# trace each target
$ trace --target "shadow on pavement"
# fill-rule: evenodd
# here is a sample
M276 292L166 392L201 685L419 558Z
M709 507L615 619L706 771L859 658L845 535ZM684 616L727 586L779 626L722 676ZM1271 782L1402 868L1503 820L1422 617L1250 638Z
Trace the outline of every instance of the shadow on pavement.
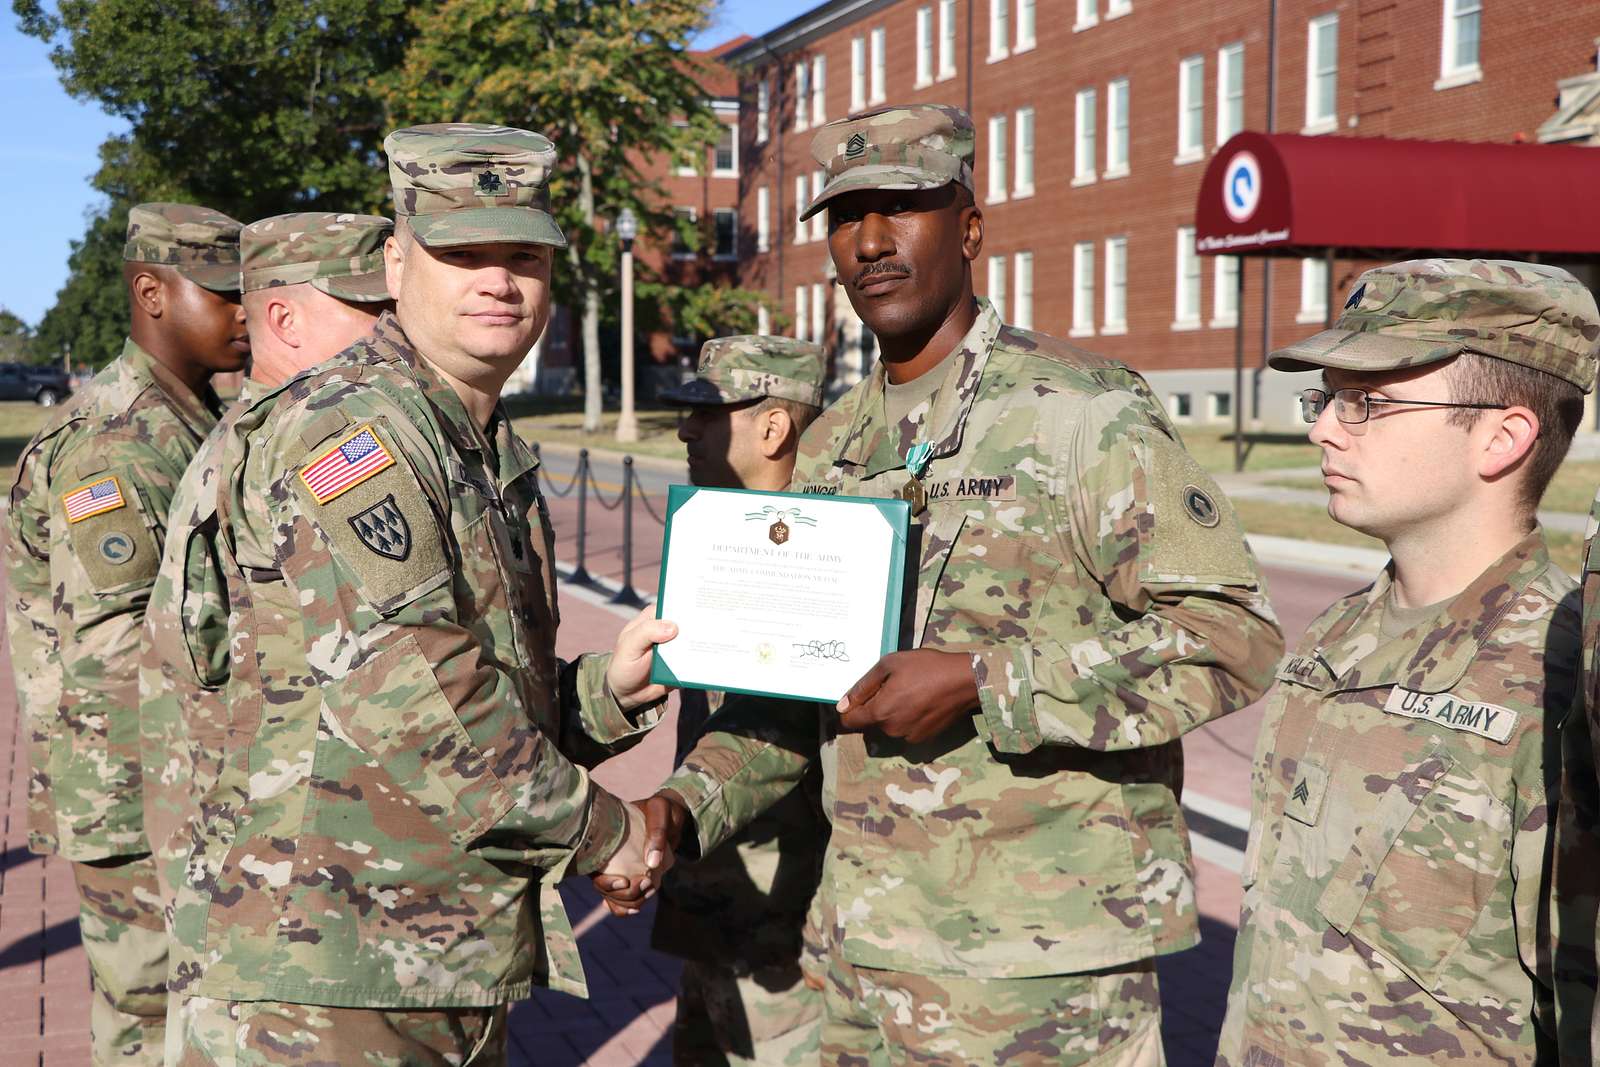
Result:
M1210 1067L1214 1063L1219 1033L1225 1012L1236 932L1234 927L1202 915L1200 919L1201 943L1194 948L1162 958L1157 962L1163 1013L1163 1040L1169 1067Z
M72 948L80 942L78 921L76 917L56 923L38 932L19 939L0 950L0 971L36 965L47 956Z

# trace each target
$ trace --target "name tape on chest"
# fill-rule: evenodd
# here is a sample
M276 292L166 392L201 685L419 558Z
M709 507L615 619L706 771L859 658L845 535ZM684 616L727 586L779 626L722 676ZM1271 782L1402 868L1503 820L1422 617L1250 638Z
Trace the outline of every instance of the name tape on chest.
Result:
M1319 686L1331 680L1331 674L1319 658L1312 656L1290 656L1282 663L1277 673L1277 679L1304 685Z
M1449 693L1422 693L1395 686L1382 709L1388 713L1433 722L1451 729L1466 731L1502 744L1508 741L1517 724L1518 713L1506 707L1469 700Z
M996 476L970 476L926 481L922 483L929 501L952 500L975 500L1014 501L1018 498L1015 475ZM804 494L836 495L841 491L837 485L821 484L809 484L793 490Z
M299 476L318 504L323 505L393 465L395 461L369 424L362 427L300 469Z
M126 501L116 476L107 476L62 495L65 516L69 524L74 524L90 517L124 507Z

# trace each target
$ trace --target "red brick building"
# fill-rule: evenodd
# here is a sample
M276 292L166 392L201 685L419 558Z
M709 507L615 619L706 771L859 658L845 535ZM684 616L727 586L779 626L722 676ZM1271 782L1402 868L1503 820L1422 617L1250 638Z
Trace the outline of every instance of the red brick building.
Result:
M870 362L871 344L831 278L821 218L798 226L795 214L821 182L809 145L818 124L886 103L939 102L966 107L979 130L975 177L987 231L974 282L1008 321L1066 338L1142 369L1181 421L1232 421L1235 324L1243 317L1247 368L1246 415L1266 426L1291 423L1290 383L1261 371L1266 350L1318 328L1329 316L1327 261L1244 260L1245 306L1234 307L1236 258L1195 255L1192 224L1201 175L1215 150L1238 130L1512 142L1600 143L1600 87L1595 73L1600 4L1534 0L868 0L831 0L723 55L739 72L740 123L738 208L748 242L739 249L741 285L767 292L795 318L788 332L823 340L834 350L836 381L852 382ZM1332 266L1333 310L1366 262L1335 260Z

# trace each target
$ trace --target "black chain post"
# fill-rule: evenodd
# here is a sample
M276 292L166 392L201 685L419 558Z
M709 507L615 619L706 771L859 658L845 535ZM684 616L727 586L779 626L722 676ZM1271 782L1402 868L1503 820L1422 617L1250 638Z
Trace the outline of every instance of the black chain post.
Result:
M580 449L577 476L579 496L578 502L576 564L569 580L572 584L593 585L593 580L585 565L587 524L586 515L589 454L587 449Z
M633 538L632 505L635 486L634 459L630 454L623 458L624 480L622 495L624 529L622 550L623 554L623 582L618 592L610 598L610 602L632 608L642 608L645 602L633 588L632 580L633 564L632 560Z

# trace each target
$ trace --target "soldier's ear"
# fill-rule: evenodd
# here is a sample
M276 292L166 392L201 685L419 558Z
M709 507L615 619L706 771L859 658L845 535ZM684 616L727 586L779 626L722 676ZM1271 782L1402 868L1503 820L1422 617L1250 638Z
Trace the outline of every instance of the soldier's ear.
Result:
M764 457L770 460L777 458L787 450L792 440L796 437L794 423L789 413L781 407L773 407L762 413L761 417L762 421L759 447Z
M148 270L135 270L130 273L128 280L130 299L138 309L151 318L160 318L164 312L167 295L164 279L155 272Z
M964 257L969 261L975 261L980 256L983 240L983 217L981 209L974 204L965 208L961 213L962 236L962 246Z
M399 235L392 235L385 240L384 251L386 286L391 299L398 300L400 293L405 260L405 248Z
M295 302L275 295L266 302L264 316L268 329L279 342L290 348L297 349L301 347L302 339L298 337L299 325Z

